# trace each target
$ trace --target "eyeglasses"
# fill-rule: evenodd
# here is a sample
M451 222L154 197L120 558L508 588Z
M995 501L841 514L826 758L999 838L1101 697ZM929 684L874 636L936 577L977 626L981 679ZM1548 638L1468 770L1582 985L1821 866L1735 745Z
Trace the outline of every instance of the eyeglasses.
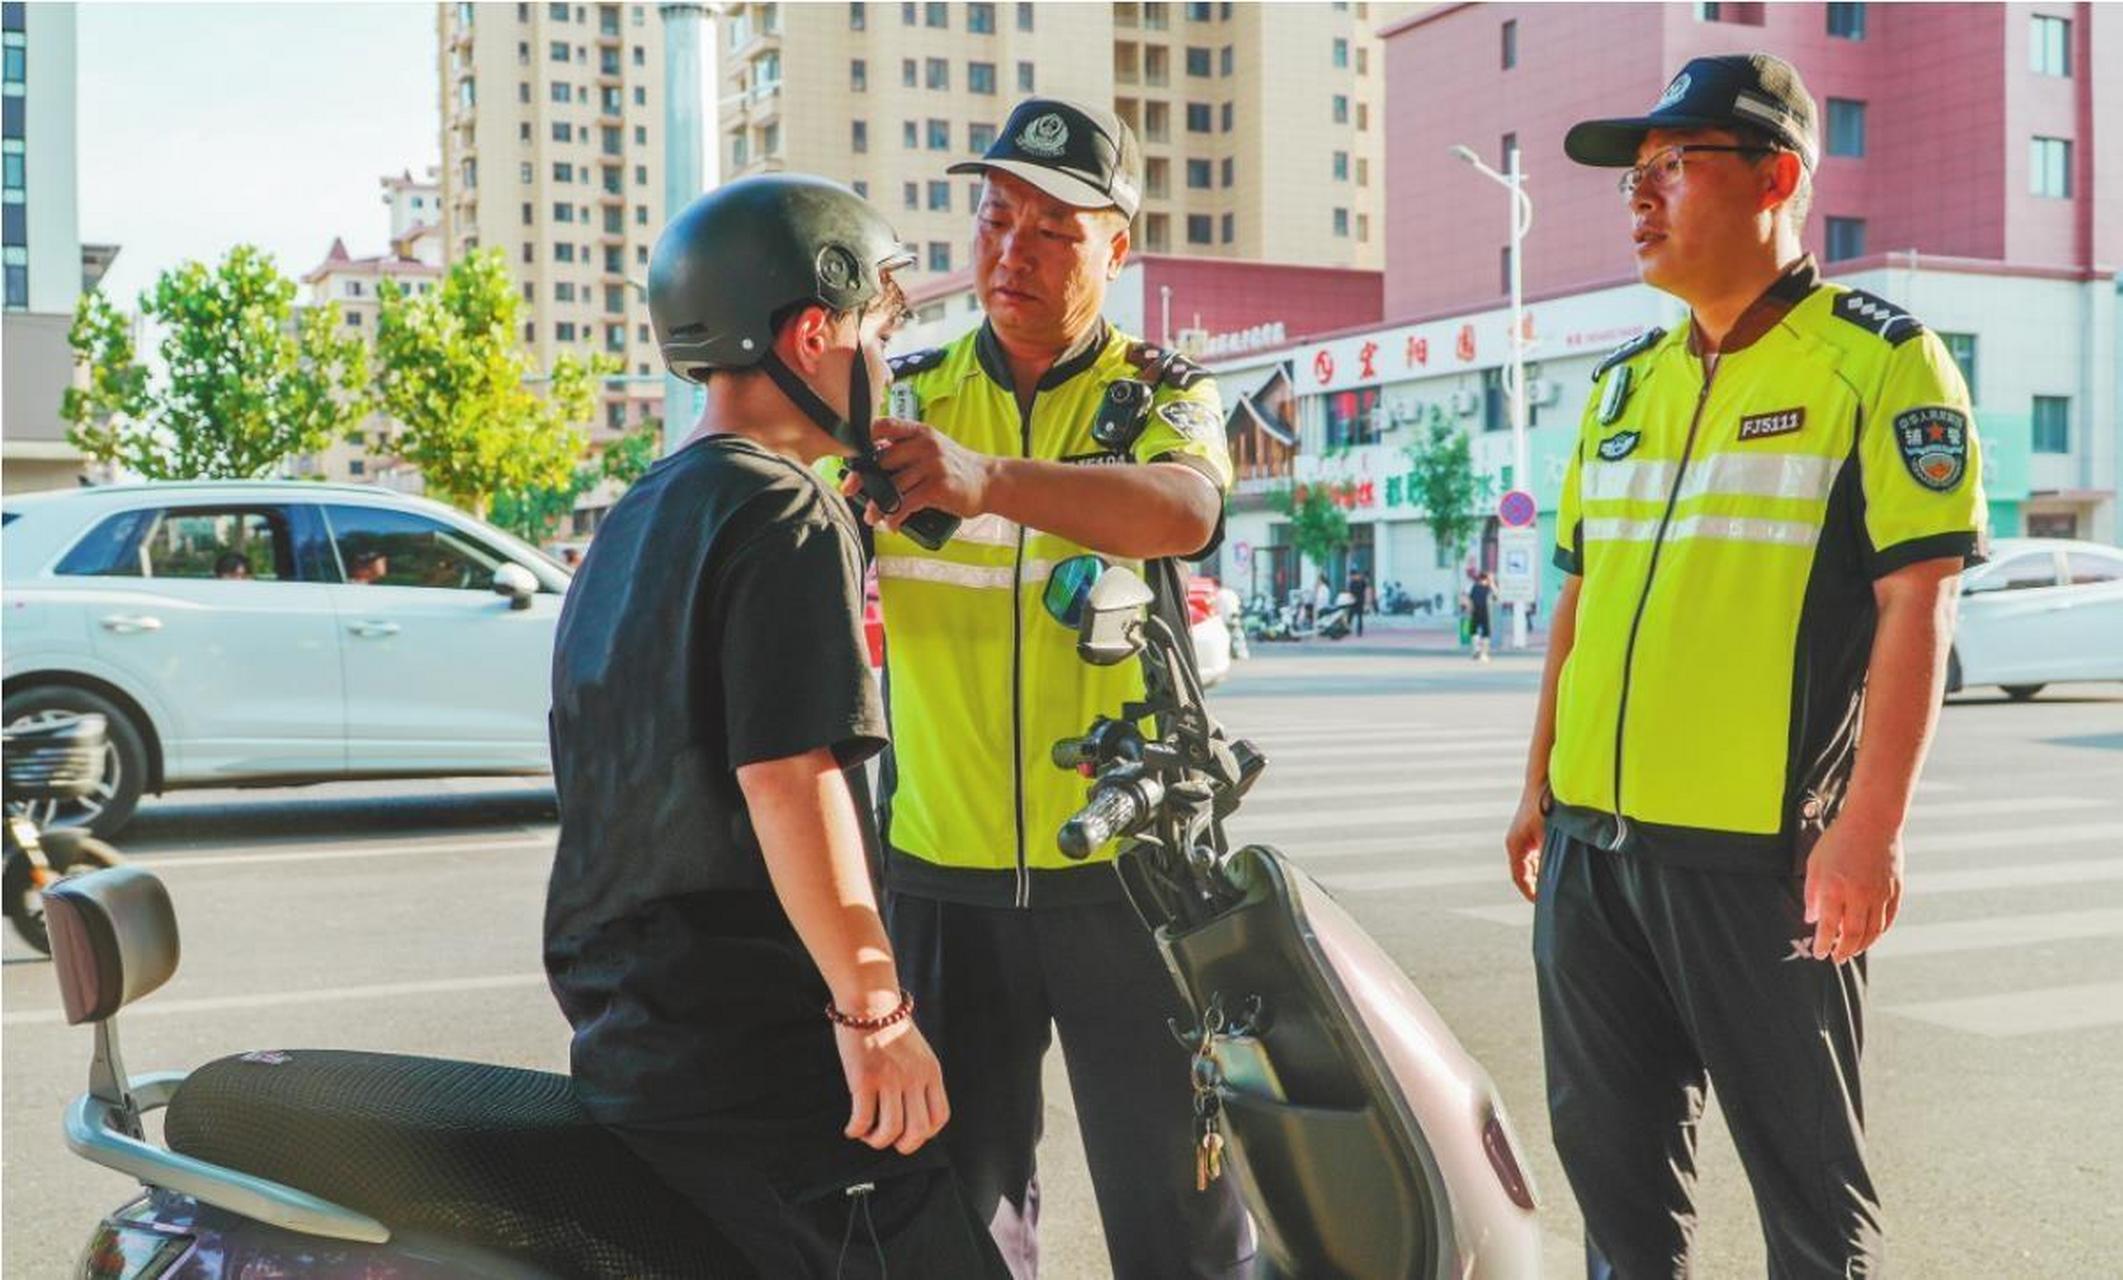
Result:
M1677 144L1660 150L1648 160L1625 170L1618 178L1617 188L1625 198L1632 198L1639 186L1648 179L1655 189L1666 189L1681 175L1686 153L1732 153L1756 155L1772 154L1774 148L1752 146L1691 144Z

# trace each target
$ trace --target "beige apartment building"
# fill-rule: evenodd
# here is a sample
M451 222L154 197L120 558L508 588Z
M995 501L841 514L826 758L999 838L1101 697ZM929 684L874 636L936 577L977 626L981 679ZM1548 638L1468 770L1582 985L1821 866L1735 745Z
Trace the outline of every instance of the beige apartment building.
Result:
M887 211L900 235L920 251L918 281L934 280L966 267L977 180L945 176L946 165L983 152L1017 100L1033 92L1108 103L1135 128L1144 145L1146 191L1134 238L1144 252L1375 270L1382 263L1383 71L1376 29L1412 6L1356 3L856 3L731 3L719 9L717 142L724 177L782 169L820 173L848 182Z
M661 369L640 284L663 221L663 24L653 3L553 2L439 4L437 70L441 97L441 244L446 261L487 246L503 250L522 290L524 338L546 367L559 353L608 354L622 363L619 378L605 384L591 442L597 446L661 410Z

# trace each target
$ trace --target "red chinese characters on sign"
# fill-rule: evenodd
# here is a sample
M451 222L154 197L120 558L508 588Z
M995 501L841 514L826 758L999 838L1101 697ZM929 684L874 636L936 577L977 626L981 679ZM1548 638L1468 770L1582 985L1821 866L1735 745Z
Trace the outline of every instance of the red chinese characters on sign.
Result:
M1475 330L1472 323L1462 325L1457 336L1456 349L1457 358L1462 362L1473 362L1477 352Z
M1427 366L1429 355L1428 343L1426 338L1410 335L1406 341L1404 356L1405 365L1410 368Z
M1376 342L1367 340L1359 350L1360 368L1360 376L1368 380L1378 376L1374 366L1375 358L1379 349Z
M1375 481L1366 479L1341 483L1326 483L1325 492L1334 505L1345 510L1376 507L1377 503L1377 493ZM1311 486L1300 485L1295 487L1294 496L1299 503L1305 502Z
M1332 381L1335 370L1335 362L1331 353L1323 349L1316 356L1313 362L1313 371L1318 382L1323 385Z

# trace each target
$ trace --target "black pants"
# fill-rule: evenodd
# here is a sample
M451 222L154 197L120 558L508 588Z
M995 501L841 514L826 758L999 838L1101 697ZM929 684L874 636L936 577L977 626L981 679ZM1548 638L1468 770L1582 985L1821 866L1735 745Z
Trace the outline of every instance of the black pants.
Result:
M1588 1270L1595 1280L1685 1276L1691 1274L1697 1124L1712 1083L1755 1196L1766 1239L1770 1277L1875 1277L1883 1265L1878 1201L1866 1167L1859 1071L1865 979L1864 958L1839 966L1796 954L1795 941L1809 938L1798 881L1784 877L1704 871L1596 849L1550 829L1540 872L1534 939L1552 1126L1559 1154L1586 1221Z
M1167 1019L1192 1024L1142 922L1124 900L1031 910L978 907L895 893L886 911L902 982L917 996L917 1020L941 1059L953 1115L942 1135L972 1211L986 1220L1016 1280L1036 1276L1039 1193L1035 1157L1042 1126L1042 1060L1058 1028L1115 1280L1183 1280L1244 1275L1254 1250L1253 1230L1229 1176L1197 1193L1189 1058L1167 1028Z

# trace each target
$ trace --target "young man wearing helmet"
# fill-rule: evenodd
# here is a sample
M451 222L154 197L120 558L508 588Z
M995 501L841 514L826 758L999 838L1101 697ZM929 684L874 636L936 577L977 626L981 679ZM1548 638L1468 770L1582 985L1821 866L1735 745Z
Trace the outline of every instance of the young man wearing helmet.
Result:
M573 1028L572 1069L583 1104L717 1225L762 1277L995 1274L1000 1263L931 1138L950 1118L940 1066L915 1023L874 898L860 807L863 762L884 745L885 725L860 632L863 567L851 511L810 469L822 458L860 451L871 389L887 381L881 345L903 308L889 273L907 262L888 225L857 196L823 179L774 174L727 185L694 202L663 232L650 267L650 308L664 357L674 372L707 387L702 421L614 505L573 583L556 637L550 736L562 820L545 916L545 960L552 988Z

